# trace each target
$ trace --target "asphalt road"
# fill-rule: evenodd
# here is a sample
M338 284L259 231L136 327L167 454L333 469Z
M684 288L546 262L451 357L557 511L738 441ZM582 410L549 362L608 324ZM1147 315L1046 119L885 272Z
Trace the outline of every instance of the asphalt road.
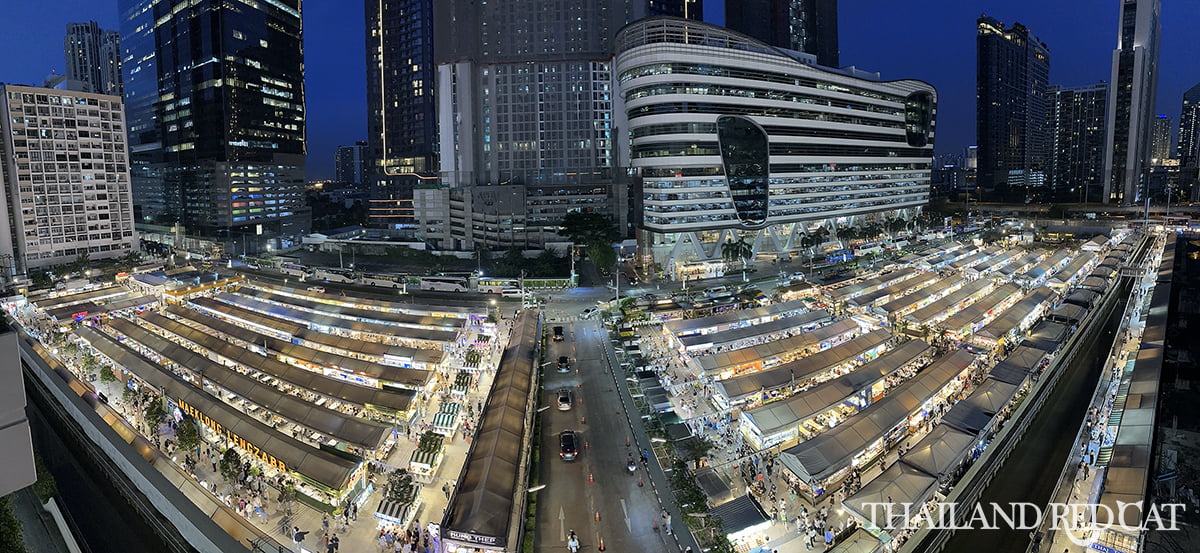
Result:
M545 368L541 406L549 408L541 413L541 434L542 482L547 487L538 492L538 523L536 551L565 551L567 532L573 529L579 535L582 551L597 551L601 536L608 551L666 550L667 537L653 524L660 511L646 468L642 464L628 421L606 361L611 346L599 323L590 321L546 322L547 327L565 326L566 339L562 342L550 342L546 358L551 364ZM576 430L587 447L581 450L577 460L570 462L560 461L558 433L566 429ZM557 407L557 390L564 387L573 389L575 402L570 411L560 411ZM557 372L557 358L565 354L572 359L572 368L566 373ZM630 473L626 467L627 454L638 460L636 472Z

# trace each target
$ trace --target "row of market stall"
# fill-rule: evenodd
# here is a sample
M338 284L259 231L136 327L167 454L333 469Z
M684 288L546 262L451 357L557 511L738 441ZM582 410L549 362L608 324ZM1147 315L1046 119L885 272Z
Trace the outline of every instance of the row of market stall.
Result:
M333 505L364 492L361 476L365 461L384 459L422 410L422 395L439 388L448 392L431 419L432 431L453 437L462 422L461 403L474 383L474 374L468 370L447 371L446 362L460 357L459 345L487 344L486 308L450 308L456 316L442 316L443 308L407 304L397 309L380 300L364 298L365 305L354 305L358 298L323 294L255 283L237 290L214 289L119 317L86 320L74 336L95 351L133 391L147 386L160 395L177 422L186 414L199 422L209 437L231 444L274 469L274 473L295 477L298 489L316 501ZM59 308L119 296L106 288L75 297L48 298L48 307Z
M1039 315L1030 331L1015 334L1001 333L1007 339L1020 343L989 370L986 377L967 395L947 409L938 423L914 445L905 448L898 461L843 501L844 508L861 522L865 532L887 544L896 538L922 510L925 505L944 496L1000 429L1017 404L1028 393L1033 383L1050 364L1053 357L1083 319L1100 293L1079 288L1067 297L1069 309L1044 310L1044 306L1055 297L1050 290L1043 287L1020 301L1028 304L1014 310L999 324L1001 328L1022 325L1023 314ZM797 464L784 457L785 468ZM1086 262L1071 270L1076 273L1086 267ZM811 460L808 469L824 466ZM1125 243L1132 247L1132 236Z

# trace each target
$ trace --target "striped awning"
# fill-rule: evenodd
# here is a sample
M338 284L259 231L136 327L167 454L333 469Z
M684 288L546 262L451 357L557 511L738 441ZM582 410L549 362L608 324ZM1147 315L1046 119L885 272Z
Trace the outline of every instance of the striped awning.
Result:
M413 504L406 504L386 499L380 501L375 513L375 517L385 521L400 525L404 524L404 520Z
M457 423L457 415L449 413L437 413L433 419L433 427L436 429L452 429Z
M442 402L439 409L439 414L446 414L457 415L461 408L460 404L452 402Z
M436 462L438 454L436 452L422 451L418 450L413 452L410 458L410 463L420 464L424 465L433 466Z

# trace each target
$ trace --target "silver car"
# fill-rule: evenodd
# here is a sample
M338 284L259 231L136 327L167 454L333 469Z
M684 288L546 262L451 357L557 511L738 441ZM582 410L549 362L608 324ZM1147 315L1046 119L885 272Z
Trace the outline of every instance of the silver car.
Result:
M558 410L563 411L567 411L571 409L573 405L573 396L572 391L568 388L563 388L558 391L557 397L558 399Z

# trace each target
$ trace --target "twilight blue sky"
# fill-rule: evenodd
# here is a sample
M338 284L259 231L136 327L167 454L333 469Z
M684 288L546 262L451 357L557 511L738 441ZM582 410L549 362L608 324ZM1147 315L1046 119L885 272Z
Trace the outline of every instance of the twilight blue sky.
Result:
M956 152L974 141L975 19L983 12L1008 24L1018 21L1029 27L1051 50L1051 83L1069 86L1089 84L1109 79L1112 50L1116 43L1118 0L841 0L839 4L841 63L879 72L884 79L918 78L936 85L939 96L937 151ZM335 146L365 139L364 17L362 0L304 0L309 177L332 178ZM63 71L62 40L66 22L96 20L105 28L117 29L116 0L45 0L28 2L13 0L4 2L0 24L0 39L7 55L0 56L0 82L39 84L52 70ZM1200 0L1163 0L1163 32L1157 112L1169 115L1177 123L1182 93L1200 80L1200 39L1187 27L1200 19ZM722 23L723 0L704 0L708 21Z

